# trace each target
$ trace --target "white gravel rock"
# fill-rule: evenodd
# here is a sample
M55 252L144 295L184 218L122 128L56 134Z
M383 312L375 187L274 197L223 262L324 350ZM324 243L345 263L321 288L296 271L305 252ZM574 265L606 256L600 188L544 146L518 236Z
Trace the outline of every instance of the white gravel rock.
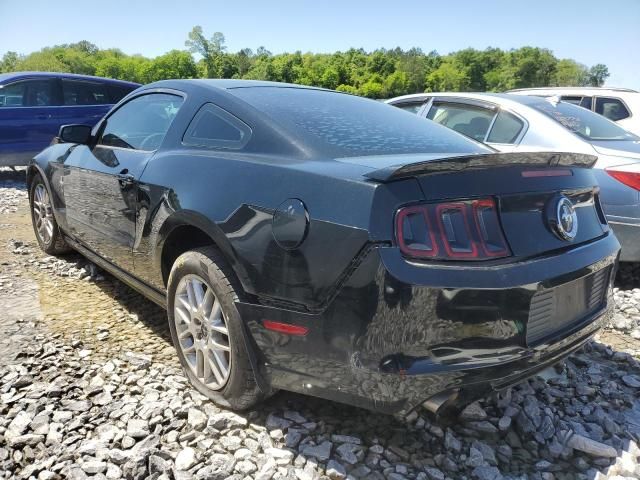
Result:
M176 469L184 471L188 470L195 465L197 461L196 456L196 452L192 447L187 447L180 451L176 457L175 461L175 465Z

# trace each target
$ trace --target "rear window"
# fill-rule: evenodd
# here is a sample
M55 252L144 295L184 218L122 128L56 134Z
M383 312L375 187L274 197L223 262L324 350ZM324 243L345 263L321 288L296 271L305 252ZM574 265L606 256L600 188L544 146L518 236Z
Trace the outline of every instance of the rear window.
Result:
M530 104L531 107L546 115L574 133L585 139L593 141L620 140L638 140L638 137L603 117L586 109L569 103L561 102L545 101L547 102L534 103Z
M230 88L228 91L249 103L283 125L296 130L318 146L322 153L335 158L364 155L381 155L415 153L488 153L494 151L448 129L384 103L355 96L328 91L299 88L275 87Z

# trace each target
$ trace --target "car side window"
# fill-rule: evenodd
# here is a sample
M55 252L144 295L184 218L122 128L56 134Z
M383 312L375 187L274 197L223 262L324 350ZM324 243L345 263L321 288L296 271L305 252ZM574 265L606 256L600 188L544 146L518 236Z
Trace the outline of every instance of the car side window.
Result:
M225 110L211 103L207 103L200 108L190 123L183 137L183 145L200 146L219 148L231 148L235 149L242 148L248 141L251 134L251 130L249 126Z
M26 82L17 82L12 84L7 85L0 88L0 107L17 107L28 106L25 104L26 98Z
M97 144L106 146L151 151L159 148L171 124L183 102L183 98L178 95L163 93L151 93L136 97L124 104L108 117Z
M41 80L26 80L13 83L0 88L0 107L26 107L49 106L54 105L52 82L46 78Z
M621 120L629 117L630 113L624 104L620 99L608 97L596 97L595 108L596 113L598 113L613 121Z
M477 141L484 141L495 114L492 110L472 105L437 102L431 108L428 113L427 118L450 128Z
M138 87L130 87L118 85L108 85L108 89L110 96L110 101L114 104L118 102L127 95Z
M64 105L94 105L109 104L110 102L107 90L103 84L96 82L78 81L74 80L62 79L62 86Z
M582 107L587 109L590 110L592 109L592 103L593 97L589 96L584 96L586 97L583 97L579 105Z
M583 98L582 96L561 96L561 100L570 103L577 105L581 105L580 104Z
M514 115L508 112L501 110L498 114L489 134L486 141L490 143L511 144L515 143L520 133L524 127L524 122Z
M418 113L418 112L424 104L426 102L422 101L420 102L416 102L397 104L392 105L396 107L411 113L416 114Z

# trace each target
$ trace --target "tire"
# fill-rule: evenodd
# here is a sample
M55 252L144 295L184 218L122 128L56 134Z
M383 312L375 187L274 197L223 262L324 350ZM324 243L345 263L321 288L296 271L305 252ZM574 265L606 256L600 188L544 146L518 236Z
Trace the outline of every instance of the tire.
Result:
M172 339L182 366L192 385L201 393L220 406L234 410L247 410L262 400L264 395L258 386L248 356L242 321L235 305L240 291L234 276L216 247L204 247L183 253L174 263L168 279L167 297L168 317ZM219 317L213 313L216 299L221 308ZM227 377L220 381L224 373L224 359L228 365ZM228 346L228 351L218 350L219 346ZM201 294L194 293L199 289L197 282L201 282ZM195 313L195 305L201 305ZM199 304L197 298L204 298ZM225 342L224 329L227 333Z
M36 174L30 186L29 193L29 199L30 211L34 232L40 248L46 253L50 255L57 255L71 251L66 243L54 216L49 191L45 183L40 174Z

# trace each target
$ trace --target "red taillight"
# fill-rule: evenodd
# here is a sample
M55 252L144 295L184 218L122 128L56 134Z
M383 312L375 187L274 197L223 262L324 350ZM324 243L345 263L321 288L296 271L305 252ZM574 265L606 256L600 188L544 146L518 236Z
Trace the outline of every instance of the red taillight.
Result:
M435 213L439 223L441 240L448 256L452 258L476 258L478 255L478 249L476 243L472 237L467 216L467 206L463 203L447 203L437 205Z
M608 174L620 182L636 190L640 190L640 173L634 172L628 172L620 170L616 170L604 169Z
M417 258L442 259L478 260L508 256L510 253L503 235L495 202L491 199L481 199L432 204L416 205L400 209L396 216L396 236L398 247L405 256Z
M487 257L501 257L508 256L509 252L501 228L495 203L492 199L483 199L481 200L476 200L472 202L474 215L476 226L480 239L480 243L484 252Z
M438 253L438 248L427 210L421 206L412 206L401 209L397 214L396 219L396 228L398 243L402 251L414 257L435 257Z
M268 320L263 320L263 325L266 329L280 333L296 336L305 336L308 332L308 328L306 327Z

